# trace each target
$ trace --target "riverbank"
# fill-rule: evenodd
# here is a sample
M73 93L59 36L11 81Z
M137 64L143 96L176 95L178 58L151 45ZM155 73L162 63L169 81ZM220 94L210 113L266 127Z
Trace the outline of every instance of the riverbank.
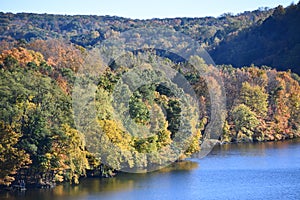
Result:
M0 185L0 191L10 191L15 192L24 191L28 189L40 188L41 189L47 189L56 187L58 185L66 183L67 181L59 182L55 181L55 174L52 174L51 178L49 178L49 172L48 175L48 179L45 179L45 174L43 175L44 179L41 179L37 182L32 182L26 181L26 177L18 175L13 183L8 186L6 185ZM277 143L300 143L300 138L294 138L292 139L279 140L271 141L262 141L250 142L244 141L224 142L217 140L211 144L215 144L214 149L229 149L235 146L244 146L244 147L260 145L267 146L271 146ZM123 172L119 172L110 168L104 167L103 166L96 170L86 170L86 176L80 177L80 181L89 178L101 178L99 179L108 178L112 178L120 174L124 174ZM181 160L173 164L160 170L165 171L177 170L185 168L187 163L186 160ZM198 154L194 154L191 158L196 158ZM24 170L21 174L25 174Z
M54 200L69 199L82 200L86 199L95 200L101 200L128 199L132 200L145 199L145 200L156 199L160 200L183 199L189 200L196 199L231 199L235 200L242 199L261 199L268 200L279 199L297 200L300 194L299 190L300 186L300 139L283 141L255 143L244 143L216 145L209 155L202 159L189 159L183 162L174 163L173 167L145 174L136 174L122 173L113 178L82 178L80 185L60 184L52 189L29 189L22 193L1 192L0 197L6 199L22 200L41 199L49 199Z

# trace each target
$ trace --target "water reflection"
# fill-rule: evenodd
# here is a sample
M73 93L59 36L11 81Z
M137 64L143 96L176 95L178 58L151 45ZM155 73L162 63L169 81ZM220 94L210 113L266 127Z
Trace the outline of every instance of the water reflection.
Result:
M166 167L158 171L152 173L165 173L173 171L188 171L198 168L199 164L198 162L186 161L181 161L183 162L178 162L174 163L169 166Z
M199 164L197 162L187 161L183 161L174 163L167 167L160 170L145 174L135 174L121 173L117 176L113 178L106 178L102 179L96 178L88 178L82 179L80 184L75 186L68 184L62 184L53 189L45 190L35 190L37 189L27 191L25 196L23 195L22 199L32 199L36 200L41 199L45 200L60 199L84 199L92 195L97 196L97 195L104 196L108 194L119 193L121 192L132 191L137 188L141 188L147 185L147 181L150 179L157 179L164 174L173 173L190 173L193 169L197 169ZM20 197L14 195L11 196L7 194L7 198L12 199Z
M255 144L228 144L220 146L216 146L208 156L203 159L191 159L187 161L175 163L161 170L145 174L136 174L120 173L117 177L104 179L94 178L88 178L82 179L80 184L76 186L65 184L59 185L53 189L30 189L23 194L6 192L0 194L0 199L47 200L73 199L83 200L88 199L92 200L97 199L103 199L107 200L118 199L146 199L239 199L241 195L248 195L263 199L273 199L279 196L287 195L285 191L289 191L290 196L300 196L300 191L295 189L300 187L300 140L290 140L292 141L259 143ZM272 187L272 193L268 188ZM251 193L249 189L256 192ZM287 188L282 191L281 188Z
M294 147L293 146L293 145L297 145L300 143L300 139L296 139L292 140L281 141L271 142L251 143L226 144L220 145L216 145L210 153L209 156L215 156L213 155L222 156L227 156L234 155L238 154L244 156L266 156L268 151L271 149L272 150L281 150Z
M209 155L200 161L202 170L222 170L226 169L235 170L267 170L277 168L275 169L294 168L300 166L300 151L299 149L300 139L295 140L272 142L259 143L245 144L227 144L219 146L215 146Z

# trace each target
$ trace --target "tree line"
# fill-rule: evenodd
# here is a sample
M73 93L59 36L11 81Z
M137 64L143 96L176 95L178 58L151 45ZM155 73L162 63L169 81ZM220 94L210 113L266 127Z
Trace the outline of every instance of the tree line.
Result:
M139 87L130 93L128 87L121 88L117 87L126 71L134 70L134 66L118 66L116 63L108 66L102 66L105 70L97 78L97 88L93 102L97 111L96 122L102 131L104 136L94 142L100 155L90 150L85 138L88 133L77 129L75 125L71 98L77 73L85 58L90 53L84 47L70 43L65 43L60 40L52 40L35 40L28 43L23 41L3 42L2 48L8 47L0 53L0 93L1 98L0 109L0 184L9 184L18 179L22 171L26 171L27 183L36 183L42 179L45 174L53 173L53 180L58 182L67 181L78 183L80 178L91 174L105 176L115 170L120 170L125 166L129 168L153 166L169 161L169 153L164 156L163 152L171 152L172 148L171 144L176 141L178 133L182 139L188 136L188 146L179 154L178 159L183 159L199 151L206 125L211 121L211 104L207 84L202 76L193 71L187 72L181 70L189 64L182 62L173 62L168 58L163 58L164 62L188 80L196 94L200 108L180 106L191 97L182 100L179 95L182 90L179 85L168 82L164 82L163 75L155 73L151 69L151 63L145 66L143 72L137 72L137 77L147 80L149 79L162 81L163 84L147 84ZM226 96L226 116L219 141L224 142L249 142L282 140L299 137L300 133L300 80L299 76L289 71L283 72L264 66L259 68L254 65L237 69L229 65L218 66L219 74L223 79ZM129 123L127 127L137 130L134 126L143 126L151 130L151 137L139 137L133 134L129 134L120 121L114 117L113 111L116 107L123 112L127 111L134 124ZM128 107L114 100L122 98L129 94L129 102ZM104 146L111 143L118 147L118 151L111 151L109 146ZM179 126L183 116L187 116L184 127ZM112 95L117 89L120 96L113 99ZM89 122L82 120L83 126L87 127ZM152 153L147 157L140 156L146 153ZM105 162L109 162L112 166L106 166ZM210 65L203 64L204 69ZM138 59L131 56L127 59ZM189 135L184 131L189 129Z

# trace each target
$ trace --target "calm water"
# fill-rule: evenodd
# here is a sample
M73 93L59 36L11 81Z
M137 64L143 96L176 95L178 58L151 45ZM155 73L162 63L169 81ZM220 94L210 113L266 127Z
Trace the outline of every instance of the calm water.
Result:
M204 159L192 159L161 171L145 174L123 174L111 179L84 179L79 186L60 185L53 189L45 190L41 189L29 190L23 193L14 194L6 193L1 193L0 198L8 199L45 200L69 199L80 200L94 200L98 199L111 200L129 200L176 199L182 200L213 199L262 199L266 200L270 199L300 199L300 140L292 141L257 144L234 144L217 147Z

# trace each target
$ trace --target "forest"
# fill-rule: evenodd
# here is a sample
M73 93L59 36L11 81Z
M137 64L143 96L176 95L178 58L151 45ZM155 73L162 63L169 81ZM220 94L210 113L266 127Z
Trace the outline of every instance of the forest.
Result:
M90 76L82 81L87 85L96 81L96 91L92 102L96 109L94 125L101 128L104 137L98 138L94 134L88 117L83 114L79 130L74 114L74 106L81 107L72 102L76 81L81 80L78 73L89 57L93 55L90 50L110 38L119 38L121 33L131 29L145 27L149 30L159 26L164 26L187 35L195 40L210 53L217 64L218 74L223 80L226 97L224 119L221 135L217 138L221 143L240 142L259 142L292 139L300 136L300 101L299 52L299 13L300 3L284 8L280 6L273 9L264 8L235 15L228 13L219 17L136 20L112 16L68 16L44 14L18 13L0 13L0 113L0 185L9 185L15 181L25 178L27 184L43 183L47 181L62 182L67 181L77 185L81 177L92 176L108 177L122 169L154 168L164 162L175 161L163 152L172 152L172 143L176 143L179 137L187 143L184 150L173 156L178 160L184 159L201 150L200 146L203 140L206 126L210 123L213 111L209 89L207 81L194 70L183 70L191 67L190 63L177 59L172 55L164 55L160 51L142 52L127 52L126 62L105 64L101 62L93 64L104 70L96 77ZM200 103L198 108L194 104L184 107L185 103L191 101L192 95L181 96L183 89L180 85L166 81L161 77L167 75L152 72L154 61L159 60L175 71L174 80L180 76L187 80ZM141 86L131 93L118 86L123 80L122 76L133 69L145 56L152 61L143 66L144 70L135 72L136 80L156 80L164 84L152 83ZM115 109L124 112L128 109L128 114L138 127L146 127L153 133L148 137L141 137L129 133L114 115ZM211 70L212 66L199 57L194 56L202 70ZM95 142L95 147L102 155L95 154L89 141L84 137L88 134ZM129 98L128 108L117 101L125 96ZM128 127L134 130L140 130L130 123ZM116 151L106 144L111 144L118 147ZM183 115L186 122L180 126ZM104 164L109 161L113 165L109 166ZM114 96L117 90L120 96ZM149 153L148 157L140 156ZM89 97L79 96L83 99Z

